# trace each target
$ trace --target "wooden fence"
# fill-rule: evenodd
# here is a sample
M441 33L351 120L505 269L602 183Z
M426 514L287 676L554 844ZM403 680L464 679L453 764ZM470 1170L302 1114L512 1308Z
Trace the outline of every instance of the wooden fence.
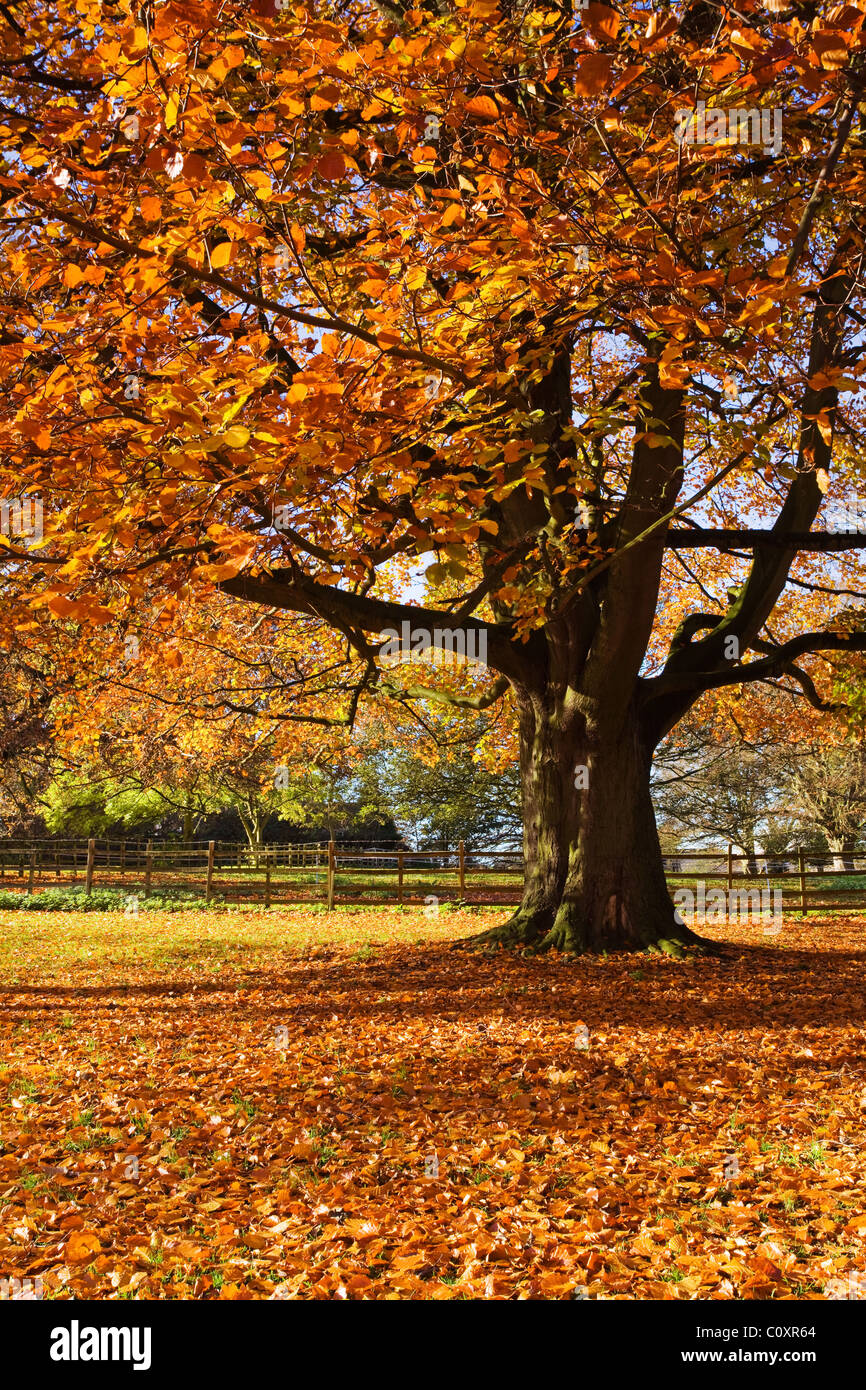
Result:
M53 886L82 885L87 893L103 886L146 897L164 890L192 892L210 901L263 903L264 907L320 901L330 910L339 905L395 904L402 906L445 903L512 904L520 901L524 860L520 851L464 847L411 851L400 848L348 849L334 842L316 845L268 845L255 849L239 843L210 841L190 846L92 839L84 841L0 842L0 889L23 889L35 894ZM720 887L729 894L766 889L781 891L783 910L809 911L866 907L866 851L847 854L841 866L837 855L737 855L730 844L726 852L698 851L666 857L665 866L671 891L705 883L708 890Z

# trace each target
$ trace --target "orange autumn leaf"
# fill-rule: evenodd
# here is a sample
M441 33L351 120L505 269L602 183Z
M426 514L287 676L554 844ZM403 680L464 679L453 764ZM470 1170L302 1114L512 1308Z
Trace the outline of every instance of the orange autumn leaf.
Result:
M592 0L582 15L582 20L593 35L598 39L615 40L620 29L621 20L615 9Z
M500 113L497 104L491 97L484 95L477 95L467 101L465 108L467 112L483 120L496 120Z
M461 203L457 202L450 203L443 216L440 225L444 228L457 224L462 224L465 220L465 211Z
M341 179L344 175L346 170L346 162L343 155L337 151L331 151L322 156L317 163L317 170L324 179L334 181Z
M101 1251L101 1243L97 1234L91 1231L83 1230L73 1232L66 1244L64 1254L66 1261L71 1264L77 1264L90 1261Z
M613 58L605 54L594 53L581 56L575 64L574 88L577 95L588 97L592 97L604 92L609 85L614 62Z

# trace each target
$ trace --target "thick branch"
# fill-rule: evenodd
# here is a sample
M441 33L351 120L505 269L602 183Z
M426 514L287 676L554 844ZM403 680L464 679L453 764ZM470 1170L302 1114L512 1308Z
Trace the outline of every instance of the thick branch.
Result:
M866 548L866 533L846 533L751 529L698 528L694 530L676 530L668 533L666 543L670 549L711 548L725 550L768 545L790 550L816 552L836 552Z
M355 594L320 584L297 571L276 570L264 575L242 575L220 582L219 589L237 598L314 616L342 630L348 625L373 633L397 627L403 622L431 632L436 629L451 629L455 618L448 612ZM485 638L489 665L505 676L518 675L522 664L520 651L504 628L467 618L460 624L468 633L473 631Z
M403 699L422 699L445 704L452 707L482 710L494 704L505 692L509 686L509 681L504 677L498 677L493 686L484 694L476 696L466 696L430 687L422 686L399 687L389 682L379 681L377 688L387 693Z
M725 670L662 675L646 683L652 690L651 694L665 694L677 691L698 692L747 682L785 673L795 659L805 654L827 651L866 651L866 632L845 635L833 633L813 633L802 634L779 647L770 654L746 665L733 666Z

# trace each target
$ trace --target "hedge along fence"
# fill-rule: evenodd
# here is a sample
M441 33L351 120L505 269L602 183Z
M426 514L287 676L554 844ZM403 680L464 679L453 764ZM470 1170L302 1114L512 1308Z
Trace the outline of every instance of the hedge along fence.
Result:
M437 905L442 902L512 905L520 901L523 872L522 852L495 848L467 850L462 840L454 850L348 849L332 841L321 845L268 845L255 849L238 843L210 841L188 846L92 839L66 842L0 842L0 881L9 886L25 885L31 894L50 884L82 883L88 895L95 886L118 887L146 898L161 891L190 891L206 901L259 902L266 906L319 901L332 911L336 905ZM729 844L726 852L687 852L664 859L671 890L704 883L709 891L720 886L739 907L744 892L766 888L781 891L783 909L797 908L803 917L813 910L866 907L866 851L845 855L847 867L835 867L839 855L737 855Z

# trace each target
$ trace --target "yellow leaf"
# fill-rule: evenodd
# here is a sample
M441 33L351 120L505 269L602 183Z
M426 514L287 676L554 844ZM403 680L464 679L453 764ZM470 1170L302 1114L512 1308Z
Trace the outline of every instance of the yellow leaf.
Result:
M176 95L172 95L168 101L165 110L165 124L166 130L171 130L175 125L177 121L178 109L178 100Z
M406 285L409 290L414 290L419 289L425 284L427 277L426 269L422 266L412 268L406 280Z
M297 403L305 399L308 393L308 388L303 383L296 383L291 385L287 393L287 400L292 404Z
M255 190L258 198L264 201L268 200L272 195L273 188L271 180L263 171L254 169L246 172L246 176L247 182L251 184Z
M211 253L211 268L217 270L223 268L229 264L233 256L234 248L234 243L228 240L218 244Z
M245 427L238 425L232 425L225 433L223 437L226 446L234 449L243 447L248 441L250 437L250 431Z
M447 209L441 221L441 227L447 227L456 223L462 223L465 219L465 211L460 203L452 202Z

